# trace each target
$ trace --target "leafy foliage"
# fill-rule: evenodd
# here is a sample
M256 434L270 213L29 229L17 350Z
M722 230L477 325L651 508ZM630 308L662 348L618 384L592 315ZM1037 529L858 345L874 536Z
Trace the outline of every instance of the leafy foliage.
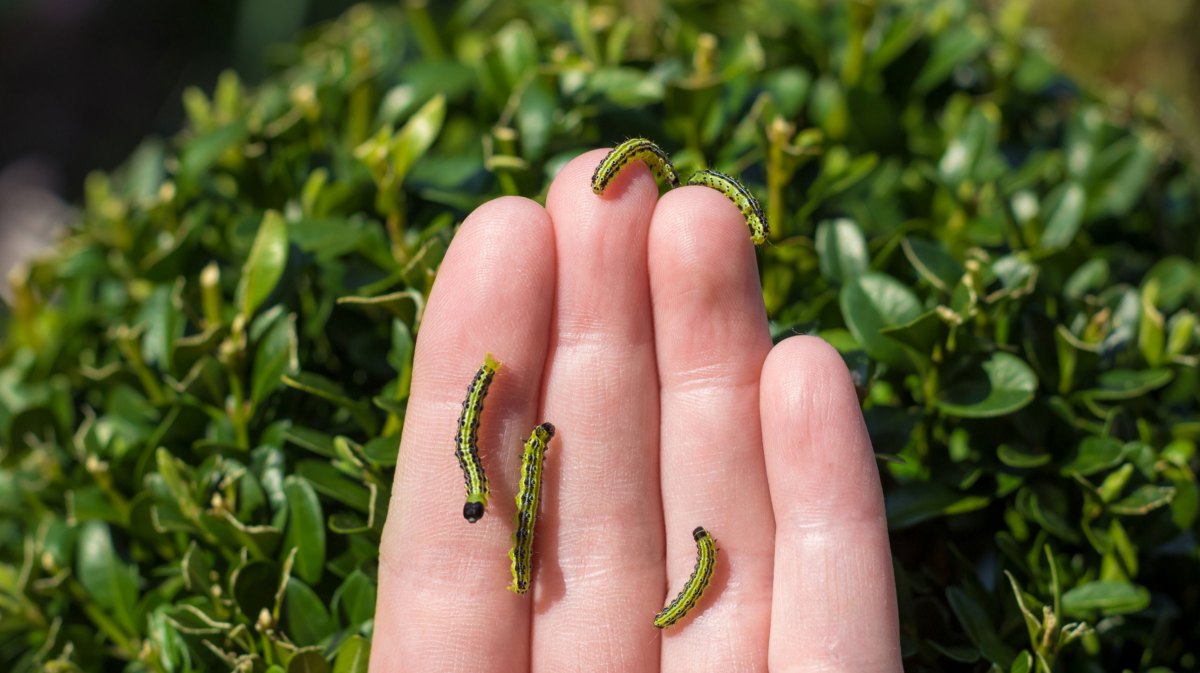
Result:
M746 7L680 1L638 4L640 16L606 5L469 2L450 10L359 8L280 53L287 67L254 92L227 73L211 94L187 91L188 126L170 145L148 140L115 175L92 175L75 232L11 279L14 300L0 314L0 583L0 662L10 671L365 671L375 596L376 557L424 299L457 222L476 205L499 194L541 195L558 166L583 148L642 134L663 143L686 172L706 164L740 175L763 198L774 232L759 261L774 334L817 333L841 349L859 386L884 477L901 604L905 663L910 670L1194 670L1200 633L1197 551L1198 332L1200 179L1148 109L1120 109L1072 86L1022 30L1021 2L988 17L963 0L894 4L762 2Z

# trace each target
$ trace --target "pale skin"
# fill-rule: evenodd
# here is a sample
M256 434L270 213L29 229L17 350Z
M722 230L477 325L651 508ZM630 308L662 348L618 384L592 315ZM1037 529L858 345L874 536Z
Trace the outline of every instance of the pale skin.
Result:
M742 215L722 194L702 186L681 187L661 195L649 170L635 161L599 197L588 183L605 151L597 149L572 160L553 181L545 207L521 197L496 198L471 214L453 240L431 293L417 341L411 392L388 517L382 540L371 672L511 673L515 671L644 673L669 672L901 671L896 597L878 469L852 382L839 354L819 338L795 335L772 347L752 243ZM509 556L522 445L535 425L546 420L558 428L547 454L541 516L536 532L532 591L523 597L512 594ZM480 451L492 487L485 517L473 525L463 520L464 481L453 453L454 431L466 387L488 351L503 363L486 401L479 434ZM693 612L666 632L653 628L653 616L682 586L697 558L691 530L702 525L718 540L717 568L709 589Z

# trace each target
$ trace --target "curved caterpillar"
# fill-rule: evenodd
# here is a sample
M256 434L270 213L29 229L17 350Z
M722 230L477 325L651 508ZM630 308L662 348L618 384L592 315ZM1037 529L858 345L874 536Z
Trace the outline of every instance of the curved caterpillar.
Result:
M696 527L693 532L693 537L697 543L698 553L696 564L691 575L678 595L655 616L654 626L660 629L667 628L682 619L697 603L708 586L714 572L717 552L715 540L703 527Z
M600 195L631 160L641 160L648 166L660 182L665 182L673 188L679 186L680 182L674 167L665 151L653 142L643 138L633 138L622 143L608 153L596 168L592 178L591 185L594 193Z
M455 455L463 472L466 486L466 500L463 510L463 516L470 524L478 521L484 514L489 491L487 478L478 454L477 434L484 401L494 376L500 365L489 352L469 385L467 396L463 403L457 427Z
M755 197L741 184L730 176L711 169L704 169L692 175L688 182L689 185L700 185L712 188L722 193L741 211L751 231L752 240L757 246L764 243L770 231L765 214Z
M548 444L556 430L551 423L546 422L535 427L524 447L519 488L516 498L515 529L512 537L513 545L509 553L513 580L508 589L517 594L524 594L530 589L532 570L532 549L541 491L544 460Z

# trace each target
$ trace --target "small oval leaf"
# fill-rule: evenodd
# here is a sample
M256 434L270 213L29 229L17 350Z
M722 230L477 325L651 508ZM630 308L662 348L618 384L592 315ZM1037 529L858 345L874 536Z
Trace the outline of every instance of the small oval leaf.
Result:
M852 220L841 218L819 223L816 230L815 243L819 258L819 263L822 274L834 284L841 284L867 270L869 261L866 241L858 225Z
M1107 615L1124 614L1137 612L1147 607L1151 601L1149 591L1144 587L1124 581L1094 581L1075 587L1062 595L1062 605L1064 612L1070 615L1084 617L1095 610Z
M849 280L842 288L839 297L843 315L851 332L871 357L889 364L903 366L909 364L909 359L900 343L880 332L883 328L903 325L913 320L922 313L922 308L915 294L906 286L895 279L883 273L870 272Z
M937 401L938 408L950 415L975 418L1000 416L1012 413L1032 402L1037 386L1036 374L1022 359L1004 352L997 352L959 377L959 381L942 391Z
M282 216L276 211L266 211L248 257L243 268L242 279L238 289L239 309L243 317L248 320L262 303L271 293L282 275L288 256L287 226Z
M305 646L317 645L336 630L336 624L330 615L323 599L307 585L294 578L289 580L285 591L284 610L289 634L298 645Z
M305 478L290 474L284 481L284 488L289 504L289 517L283 549L285 553L295 546L298 550L294 568L296 574L309 584L316 584L322 576L326 554L326 537L324 516L320 501L314 489Z

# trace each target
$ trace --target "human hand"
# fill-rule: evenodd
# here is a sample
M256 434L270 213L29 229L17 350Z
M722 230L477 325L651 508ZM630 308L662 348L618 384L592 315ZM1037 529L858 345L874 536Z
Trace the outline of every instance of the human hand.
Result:
M632 164L598 198L588 184L603 150L575 158L555 177L544 208L524 198L502 197L480 207L466 220L446 254L422 320L395 484L382 542L371 671L451 672L578 671L900 671L894 582L878 472L853 385L838 353L818 338L800 336L771 345L752 245L741 213L716 190L687 186L658 197L658 186L643 164ZM542 420L558 427L547 456L530 595L510 594L510 549L522 444ZM485 403L478 446L492 488L485 517L473 525L463 520L464 481L454 456L454 431L467 386L488 351L503 363ZM697 551L690 532L698 525L713 533L719 549L715 575L701 602L683 621L663 632L651 625L654 615L681 587L693 568Z

